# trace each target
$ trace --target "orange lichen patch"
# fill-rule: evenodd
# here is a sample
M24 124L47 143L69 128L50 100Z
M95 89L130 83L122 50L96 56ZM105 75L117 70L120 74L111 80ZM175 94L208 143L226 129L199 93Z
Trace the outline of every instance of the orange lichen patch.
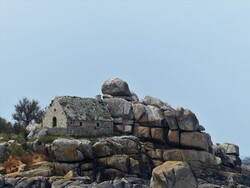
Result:
M18 172L22 172L26 170L33 164L39 162L46 161L47 159L48 158L44 155L35 153L26 153L26 154L18 158L14 158L11 154L8 159L8 160L1 164L0 165L1 173L4 174L8 174Z
M11 154L9 158L9 159L2 164L1 163L0 167L3 167L5 169L5 173L7 174L16 172L20 172L25 170L26 165L20 161L21 160L14 158Z

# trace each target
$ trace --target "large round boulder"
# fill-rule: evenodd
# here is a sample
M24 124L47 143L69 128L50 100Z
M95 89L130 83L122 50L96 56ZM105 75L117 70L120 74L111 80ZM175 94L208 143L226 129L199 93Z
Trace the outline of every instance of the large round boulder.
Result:
M102 86L102 92L103 94L107 94L113 96L131 96L131 93L129 89L128 84L124 81L118 78L113 78L111 79L110 79L104 82L104 84Z
M182 187L189 188L193 188L197 187L197 182L193 174L191 169L188 164L189 163L178 161L168 161L163 164L157 167L153 170L150 185L151 188L156 188L154 187L161 188L184 188Z

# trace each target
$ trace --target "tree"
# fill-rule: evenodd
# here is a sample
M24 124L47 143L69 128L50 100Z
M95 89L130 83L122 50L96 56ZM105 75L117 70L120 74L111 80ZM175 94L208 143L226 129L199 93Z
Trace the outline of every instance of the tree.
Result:
M39 105L38 106L38 101L34 100L31 101L26 98L26 97L21 100L20 99L17 105L15 105L15 112L16 113L12 114L13 119L17 121L17 122L26 126L30 124L31 123L35 122L39 122L41 120L44 113L43 109L42 111L41 109Z
M6 133L10 134L12 131L12 127L11 123L6 121L5 119L0 117L0 133Z

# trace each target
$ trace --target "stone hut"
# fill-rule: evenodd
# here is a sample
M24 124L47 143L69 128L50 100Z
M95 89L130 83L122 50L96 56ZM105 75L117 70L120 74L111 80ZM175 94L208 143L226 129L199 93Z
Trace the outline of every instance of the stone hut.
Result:
M43 127L48 128L48 133L52 135L80 136L108 136L113 134L113 120L109 112L105 106L102 101L92 98L86 98L67 96L63 96L59 97L56 97L51 103L43 119Z

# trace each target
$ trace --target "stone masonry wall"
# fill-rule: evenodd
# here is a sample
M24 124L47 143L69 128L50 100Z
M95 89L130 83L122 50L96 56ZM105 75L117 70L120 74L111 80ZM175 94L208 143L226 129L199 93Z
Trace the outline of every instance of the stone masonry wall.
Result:
M57 124L57 128L66 128L67 126L67 119L65 114L61 106L58 102L59 101L55 100L54 101L51 106L46 113L43 120L43 127L48 128L54 127L53 126L53 118L56 117Z
M55 127L48 129L48 134L51 135L70 136L109 136L113 135L113 122L105 121L94 121L92 122L82 122L82 126L78 125L79 121L72 124L76 126L69 126L66 128L61 128Z

